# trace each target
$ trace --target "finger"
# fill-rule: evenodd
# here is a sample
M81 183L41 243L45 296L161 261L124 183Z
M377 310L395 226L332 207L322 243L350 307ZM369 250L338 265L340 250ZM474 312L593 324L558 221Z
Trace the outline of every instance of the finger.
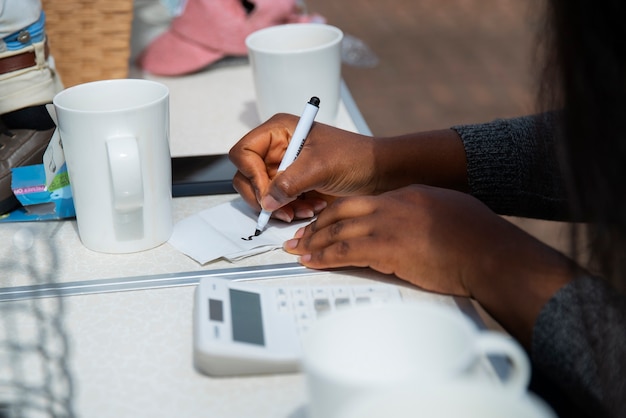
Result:
M258 201L257 191L250 181L250 179L245 176L239 171L235 175L233 179L233 187L237 193L239 193L247 204L255 210L260 211L261 207Z
M385 264L380 263L372 264L373 260L384 259L381 255L374 240L367 237L361 237L352 239L339 241L328 246L313 252L302 254L299 258L299 262L304 266L315 269L323 269L344 267L348 266L363 267L370 267L387 275L393 271Z
M326 206L326 202L322 200L321 201L313 200L305 200L297 199L289 203L272 212L272 217L287 222L291 222L297 219L309 219L313 217Z
M297 164L295 162L285 170L276 174L268 186L267 192L263 197L260 204L267 210L274 210L295 200L304 193L313 190L314 186L310 186L311 181L306 171L306 167L302 164Z
M243 177L249 182L255 190L255 194L260 194L261 191L265 191L270 181L270 177L265 160L265 154L247 149L245 149L238 153L234 147L230 150L229 157L238 170L236 176Z
M230 149L229 154L229 158L239 169L243 168L245 170L252 169L259 169L258 163L253 166L248 163L252 156L258 157L253 161L260 161L264 163L260 166L269 165L277 168L286 149L290 138L290 134L287 128L283 125L274 123L270 120L265 124L249 132ZM244 170L245 175L251 174Z
M320 197L316 194L309 195L308 193L301 195L295 200L288 205L293 208L294 212L295 219L308 219L313 217L319 213L328 206L327 200Z
M372 208L373 199L369 198L354 197L352 198L338 199L324 211L320 213L317 219L306 227L298 230L294 238L285 242L283 246L284 250L293 254L304 254L324 248L341 241L373 235L374 222L371 215L376 213Z
M307 143L306 141L303 149L296 160L282 172L278 172L270 184L267 193L263 198L261 202L262 206L268 210L273 210L295 200L299 196L306 192L310 192L319 188L327 181L329 176L328 167L320 161L320 159ZM320 129L319 124L315 123L309 133L309 137L313 137L316 131Z
M237 172L233 180L233 187L241 196L247 204L258 212L262 210L258 200L257 191L248 178L245 177L241 172ZM295 208L288 204L272 212L272 218L279 219L285 222L290 222L298 218L311 218L313 211L310 203L307 207Z
M315 214L314 208L310 202L301 199L297 199L293 201L288 205L293 209L294 215L294 219L307 219L312 218Z
M249 132L238 143L233 146L229 152L229 158L245 178L249 179L256 191L257 197L265 193L269 184L270 180L275 174L288 143L289 133L285 125L270 122L263 125L264 129L258 128Z
M295 219L310 219L326 207L327 203L325 200L315 196L309 197L306 196L301 199L297 199L290 203L272 212L272 217L289 223ZM241 172L237 172L233 179L233 186L236 192L239 193L246 203L258 212L262 209L258 201L257 191L248 178L245 177Z
M350 218L338 221L327 226L309 235L306 234L299 239L297 243L290 243L286 246L291 249L291 253L300 254L312 253L332 246L339 243L348 242L357 239L372 237L374 232L372 224L368 220L369 217Z
M342 220L353 218L363 217L367 215L372 214L376 211L377 198L372 196L356 196L336 199L323 211L319 214L317 220L311 224L305 234L305 236L314 233Z

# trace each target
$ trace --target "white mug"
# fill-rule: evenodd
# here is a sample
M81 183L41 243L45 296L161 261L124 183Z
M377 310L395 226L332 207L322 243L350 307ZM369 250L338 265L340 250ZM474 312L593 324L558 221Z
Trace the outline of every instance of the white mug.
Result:
M302 109L312 96L318 96L321 102L316 120L328 124L334 124L337 116L340 97L341 69L341 44L344 34L339 28L319 23L295 23L268 27L250 34L245 40L255 83L257 108L261 121L265 121L275 114L281 112L299 115Z
M57 94L53 100L58 122L58 127L65 155L76 212L78 231L82 243L91 250L109 253L129 253L153 248L167 241L173 230L171 182L171 159L169 147L169 90L161 83L137 79L118 79L92 82L71 87Z
M522 348L513 339L493 331L481 331L459 311L443 305L406 302L402 304L389 304L348 309L330 314L318 320L304 337L302 365L307 380L311 418L335 418L346 404L355 399L369 396L381 391L404 387L420 388L457 380L468 380L501 385L504 390L519 394L526 391L530 378L530 367L528 358ZM511 371L506 380L501 383L494 380L483 367L486 356L492 354L506 356L511 362Z
M531 393L517 393L512 391L504 390L496 385L469 381L456 381L419 388L404 388L377 393L366 397L354 399L341 410L339 418L377 418L382 417L405 418L446 418L453 417L476 418L557 418L556 414L543 400Z

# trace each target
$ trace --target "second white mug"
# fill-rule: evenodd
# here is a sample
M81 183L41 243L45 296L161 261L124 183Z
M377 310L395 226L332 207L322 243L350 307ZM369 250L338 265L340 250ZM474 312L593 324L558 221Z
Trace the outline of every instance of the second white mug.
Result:
M334 125L337 116L340 97L341 69L341 44L344 32L334 26L318 23L295 23L268 27L255 32L246 38L246 44L253 73L259 117L263 122L276 113L284 112L298 115L305 103L313 96L318 96L322 102L317 117L318 122Z
M483 383L490 381L491 377L483 367L487 355L505 355L511 363L511 371L504 383L493 382L509 392L522 393L526 391L530 378L530 365L525 352L513 339L492 331L479 331L475 325L459 311L448 307L425 303L416 304L408 303L354 308L330 314L316 322L303 339L303 369L306 375L309 392L311 418L336 418L343 407L355 399L361 399L380 392L405 387L419 388L461 380L469 380Z
M354 400L341 410L340 418L378 418L387 416L395 418L448 418L452 417L475 418L557 418L556 414L543 400L531 393L515 393L492 384L468 381L455 381L427 387L415 388L406 387L397 390L385 391Z

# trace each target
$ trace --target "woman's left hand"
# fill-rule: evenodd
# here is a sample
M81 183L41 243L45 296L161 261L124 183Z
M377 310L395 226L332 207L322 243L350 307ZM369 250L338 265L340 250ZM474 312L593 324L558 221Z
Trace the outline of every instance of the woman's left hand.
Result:
M347 197L338 199L319 214L317 220L297 232L295 238L283 244L286 251L300 256L300 262L305 266L318 269L351 266L369 267L382 273L391 274L427 290L453 295L479 297L491 286L492 280L499 280L505 272L513 280L524 280L524 276L552 270L555 264L568 263L567 259L496 214L481 202L467 194L450 190L419 185L413 185L376 196Z

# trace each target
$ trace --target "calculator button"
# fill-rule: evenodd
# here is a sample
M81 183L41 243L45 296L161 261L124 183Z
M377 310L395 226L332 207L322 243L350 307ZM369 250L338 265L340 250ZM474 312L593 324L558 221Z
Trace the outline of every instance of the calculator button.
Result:
M291 294L293 297L302 298L308 296L308 293L306 289L302 288L295 288L291 290Z
M336 298L341 297L349 297L349 296L351 293L349 288L342 287L338 287L332 289L333 296Z
M350 298L348 297L339 297L335 299L335 308L339 309L340 308L349 307L351 304Z
M294 301L294 309L298 311L307 310L309 309L309 306L306 300L304 299L297 299L295 300Z
M314 308L317 313L322 313L327 312L331 310L331 305L329 299L325 298L316 298L314 301Z
M314 315L307 313L301 313L296 315L295 320L296 318L296 323L297 329L299 333L305 332L312 324L314 320L315 320Z
M391 299L392 299L390 293L388 289L380 288L368 287L361 290L356 290L355 294L357 298L363 297L366 298L370 298L370 302L377 302L382 303L386 302Z
M282 288L278 288L277 290L276 288L276 293L277 297L285 297L287 296L287 292L286 289Z
M370 286L369 286L359 289L355 289L355 294L386 294L387 290L383 288L378 288Z
M326 298L330 296L330 292L326 288L322 287L317 287L319 288L314 288L312 291L313 297L318 298Z
M362 305L371 303L371 298L368 296L360 296L356 297L356 304L358 305Z
M296 320L299 322L306 322L311 320L312 318L310 313L308 312L301 312L297 314L296 315Z
M315 318L313 317L315 316L308 312L303 312L296 315L296 322L298 327L301 327L305 325L309 325Z
M279 312L286 312L290 311L290 309L289 304L287 299L283 300L279 300L277 303L277 307Z

